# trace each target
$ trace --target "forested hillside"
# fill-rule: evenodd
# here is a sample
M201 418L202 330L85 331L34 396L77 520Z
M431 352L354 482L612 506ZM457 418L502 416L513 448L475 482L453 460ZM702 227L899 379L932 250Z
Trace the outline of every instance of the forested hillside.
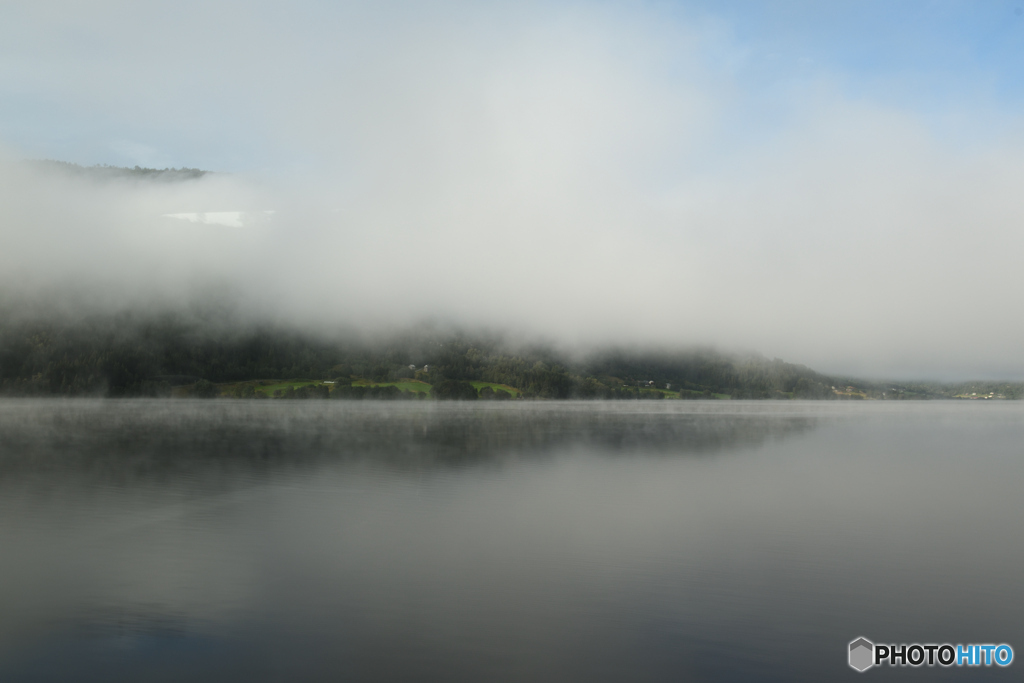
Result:
M803 366L754 355L739 356L702 349L675 353L607 350L576 356L547 346L512 346L498 337L414 330L373 342L301 332L279 326L234 323L209 315L159 315L120 314L76 319L5 316L0 325L0 393L7 395L121 396L166 396L177 387L206 387L201 392L212 396L221 392L207 387L268 380L332 380L334 391L322 390L325 396L351 383L366 387L415 381L460 395L450 382L490 383L516 389L513 395L529 398L602 398L606 399L723 398L781 399L786 398L934 398L954 395L941 385L896 386L832 379ZM1020 386L1007 384L990 398L1019 398Z

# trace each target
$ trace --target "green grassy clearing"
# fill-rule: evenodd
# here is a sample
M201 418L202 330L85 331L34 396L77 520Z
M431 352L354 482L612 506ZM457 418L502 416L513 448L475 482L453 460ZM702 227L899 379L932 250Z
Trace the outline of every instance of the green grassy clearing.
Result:
M519 397L520 392L519 390L508 385L496 383L479 381L470 381L470 384L479 392L484 386L489 387L493 390L501 389L511 394L515 398Z
M730 399L733 397L729 394L713 393L709 397L705 397L701 391L683 389L677 392L663 390L667 397L678 398L684 398L684 395L699 398L712 398L721 400Z
M409 380L394 382L374 382L367 380L356 380L352 382L353 386L363 386L367 387L382 386L395 386L404 391L408 391L418 393L429 393L432 387L430 384L417 380Z
M266 394L268 397L272 397L275 390L284 390L290 387L295 389L304 386L321 384L323 382L316 380L288 380L265 385L260 385L255 388L257 392ZM232 389L239 384L233 384L231 385L218 385L222 392Z
M410 391L418 393L428 393L432 390L432 385L418 380L407 380L396 382L375 382L368 380L361 379L353 381L353 386L396 386L403 391ZM509 393L514 397L519 397L520 391L508 385L490 382L476 381L470 381L470 384L479 392L484 386L489 387L495 390L500 389Z

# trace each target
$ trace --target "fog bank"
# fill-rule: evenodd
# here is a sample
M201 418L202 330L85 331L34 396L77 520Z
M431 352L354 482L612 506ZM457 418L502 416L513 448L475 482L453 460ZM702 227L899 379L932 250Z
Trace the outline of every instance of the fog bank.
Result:
M301 3L284 15L221 1L197 25L159 5L129 12L54 3L67 18L60 31L88 38L91 46L72 69L69 49L51 41L5 47L5 55L49 56L4 77L42 78L40 87L111 121L135 120L139 134L165 143L133 148L142 165L203 165L176 157L173 142L256 148L245 161L199 178L171 181L89 176L19 162L40 148L10 137L0 169L0 286L8 299L68 296L101 308L183 306L216 292L251 314L316 327L350 325L363 330L402 329L427 318L554 339L568 345L715 346L779 356L827 372L899 377L1024 377L1024 305L1018 260L1024 244L1018 186L1024 178L1024 146L1018 121L982 100L951 111L971 126L936 128L933 115L888 101L850 95L842 73L814 68L799 81L752 93L742 42L717 21L636 6L366 5ZM14 24L35 37L55 20L25 9ZM183 36L209 49L161 54Z

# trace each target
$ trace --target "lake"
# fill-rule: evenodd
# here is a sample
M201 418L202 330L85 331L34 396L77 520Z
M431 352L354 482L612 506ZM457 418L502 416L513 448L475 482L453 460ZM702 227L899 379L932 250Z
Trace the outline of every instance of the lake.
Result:
M477 681L820 681L864 677L882 680L1019 680L1024 661L1005 668L873 668L860 675L847 665L847 643L861 635L877 643L1007 643L1024 652L1024 404L1015 402L499 402L452 404L422 402L111 400L4 400L0 402L0 681L323 681L356 680Z

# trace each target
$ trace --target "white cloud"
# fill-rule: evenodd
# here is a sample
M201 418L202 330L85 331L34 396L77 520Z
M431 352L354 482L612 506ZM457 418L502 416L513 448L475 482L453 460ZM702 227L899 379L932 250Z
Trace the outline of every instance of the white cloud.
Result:
M192 212L163 214L163 217L186 221L192 223L199 223L207 225L219 225L231 227L244 227L244 216L245 212L239 211L219 211L217 212L204 212L200 213Z

